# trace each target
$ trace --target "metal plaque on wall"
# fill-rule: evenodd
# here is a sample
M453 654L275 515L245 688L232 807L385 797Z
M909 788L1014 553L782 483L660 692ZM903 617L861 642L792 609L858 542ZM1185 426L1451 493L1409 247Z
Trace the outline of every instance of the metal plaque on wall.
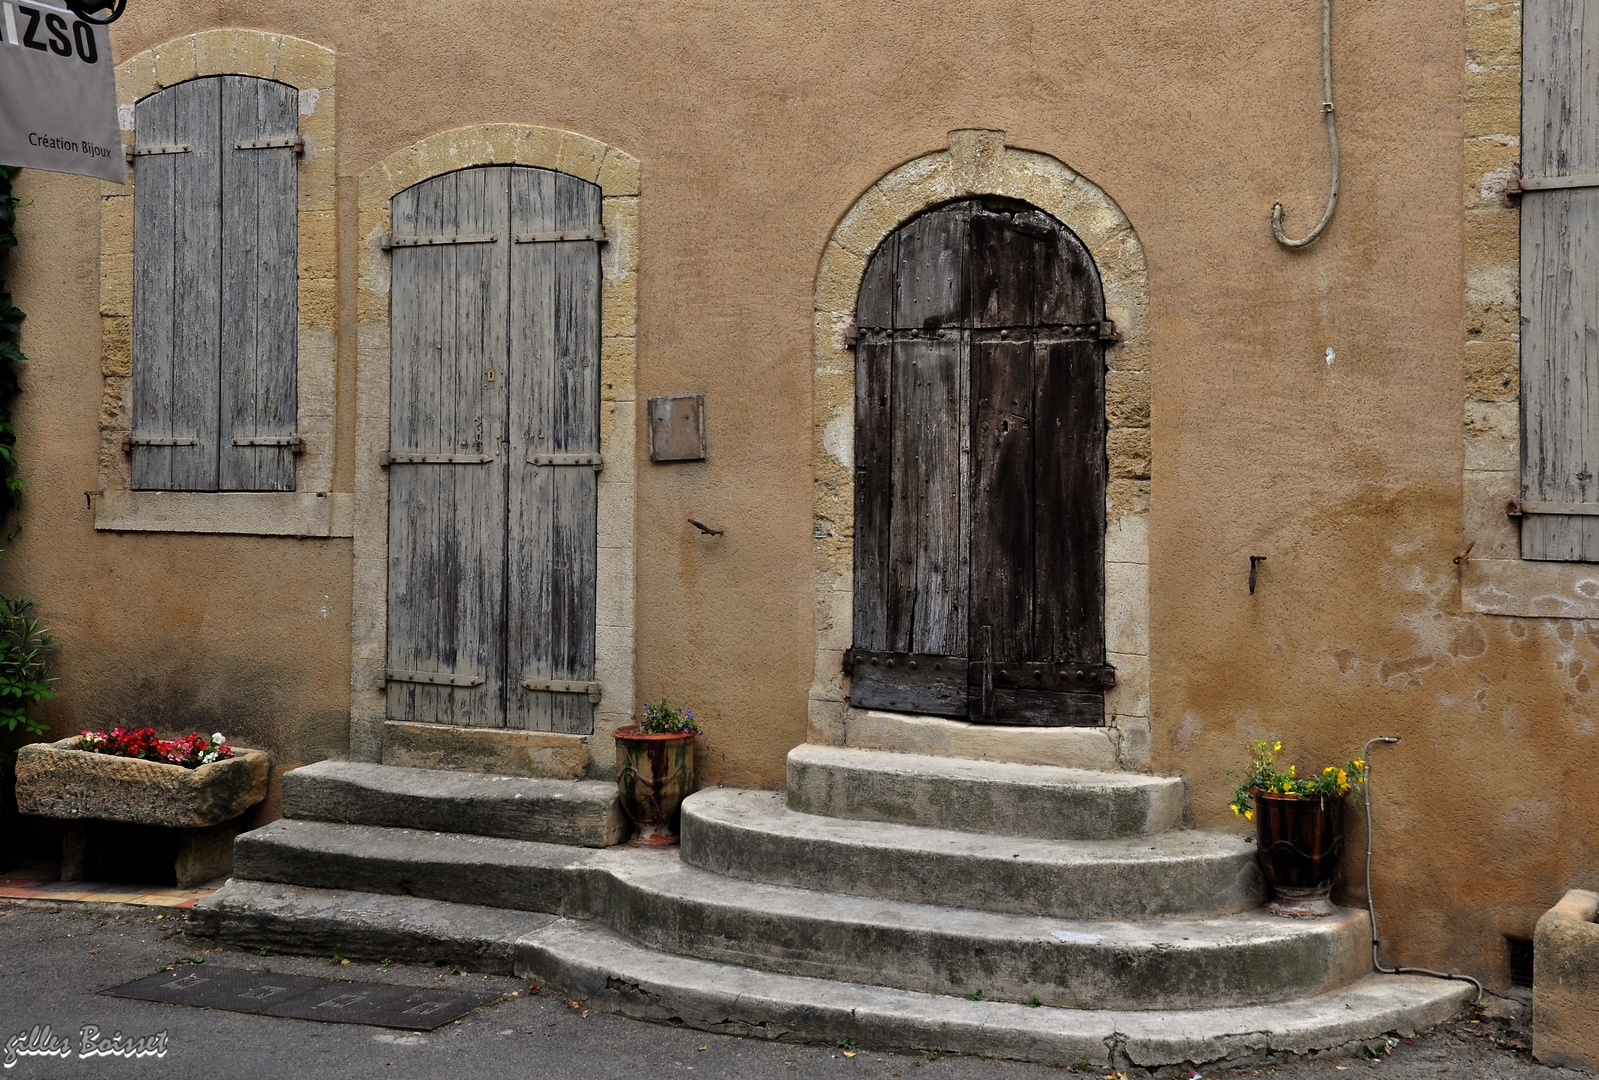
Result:
M85 22L65 8L47 4L0 0L0 164L92 176L118 183L126 181L126 167L117 120L113 58L107 28Z

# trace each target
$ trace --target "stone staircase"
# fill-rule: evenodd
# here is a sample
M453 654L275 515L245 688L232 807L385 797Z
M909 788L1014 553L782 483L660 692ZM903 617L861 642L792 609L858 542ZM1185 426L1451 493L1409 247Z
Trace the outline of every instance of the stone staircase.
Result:
M843 1041L888 1049L924 1048L1119 1068L1242 1059L1279 1049L1303 1051L1430 1024L1449 1015L1470 989L1463 984L1371 975L1367 914L1346 908L1335 919L1296 921L1266 916L1253 847L1238 837L1183 830L1183 782L1177 778L807 744L790 752L788 793L708 788L685 802L680 852L614 847L624 828L610 783L521 779L325 761L284 776L284 819L237 838L234 881L193 909L193 929L253 948L443 962L528 976L582 1000L643 1017L771 1038Z

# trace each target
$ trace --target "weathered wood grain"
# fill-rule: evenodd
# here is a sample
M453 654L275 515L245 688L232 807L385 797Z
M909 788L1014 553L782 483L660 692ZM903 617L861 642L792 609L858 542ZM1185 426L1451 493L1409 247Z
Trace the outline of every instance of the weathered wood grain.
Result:
M1599 188L1528 190L1521 198L1521 407L1523 499L1536 502L1575 503L1599 501ZM1599 0L1530 0L1524 7L1522 173L1533 178L1599 173L1599 23ZM1586 515L1539 514L1522 518L1521 545L1524 559L1599 561L1599 519Z
M220 378L219 489L246 491L292 491L295 487L295 456L289 446L235 445L235 439L286 438L296 434L298 156L292 147L240 149L238 143L298 134L298 94L293 88L270 80L232 76L221 78L222 275L222 320Z
M1103 347L1096 341L1067 338L1041 330L1030 347L1034 357L1033 409L1035 446L1031 482L1034 509L1034 606L1031 661L1096 662L1104 659L1105 427Z
M963 656L879 652L875 655L856 657L851 673L851 703L860 708L872 708L958 718L967 715L968 660Z
M135 232L134 254L132 420L134 434L149 437L173 437L172 386L176 251L176 163L181 154L161 154L138 158L134 204ZM172 88L143 98L135 107L136 131L144 145L175 142L177 97ZM132 446L130 486L136 490L166 490L172 487L172 450L169 446Z

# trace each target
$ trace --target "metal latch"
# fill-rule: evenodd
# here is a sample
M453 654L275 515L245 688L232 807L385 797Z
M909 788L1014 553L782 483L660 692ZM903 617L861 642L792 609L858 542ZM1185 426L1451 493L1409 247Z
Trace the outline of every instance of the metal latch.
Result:
M394 248L451 245L497 243L499 238L497 233L483 233L471 234L456 234L399 236L387 234L382 237L379 245L386 251Z
M384 669L382 681L427 684L470 688L482 685L485 681L484 676L460 674L452 672L429 672L395 669Z
M538 680L524 680L521 685L526 690L576 694L587 694L591 703L599 703L601 699L602 685L596 681Z
M1506 504L1505 513L1511 517L1518 517L1536 515L1599 516L1599 502L1575 502L1569 503L1548 501L1517 500L1513 499Z
M1113 320L1102 320L1098 326L1098 340L1102 342L1118 342L1122 340Z
M584 466L593 468L597 472L603 469L603 456L597 453L530 453L527 458L527 463L541 467L572 466Z

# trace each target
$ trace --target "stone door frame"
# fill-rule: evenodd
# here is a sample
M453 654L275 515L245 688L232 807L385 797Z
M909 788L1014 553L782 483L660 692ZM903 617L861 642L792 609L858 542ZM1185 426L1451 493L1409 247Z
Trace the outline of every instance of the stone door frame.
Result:
M1108 661L1118 670L1118 684L1106 694L1106 729L1119 764L1139 769L1149 765L1150 699L1148 557L1151 338L1147 268L1142 247L1130 222L1109 195L1052 156L1005 146L1004 131L966 129L949 132L949 149L914 159L889 172L860 197L840 221L827 242L816 277L814 313L813 442L813 538L816 644L809 710L811 742L844 744L852 716L842 654L851 646L853 609L853 447L855 408L854 315L861 282L871 253L899 226L926 209L961 197L991 195L1022 200L1057 218L1084 242L1100 271L1108 319L1114 322L1121 340L1107 350L1106 400L1108 461L1105 608Z

